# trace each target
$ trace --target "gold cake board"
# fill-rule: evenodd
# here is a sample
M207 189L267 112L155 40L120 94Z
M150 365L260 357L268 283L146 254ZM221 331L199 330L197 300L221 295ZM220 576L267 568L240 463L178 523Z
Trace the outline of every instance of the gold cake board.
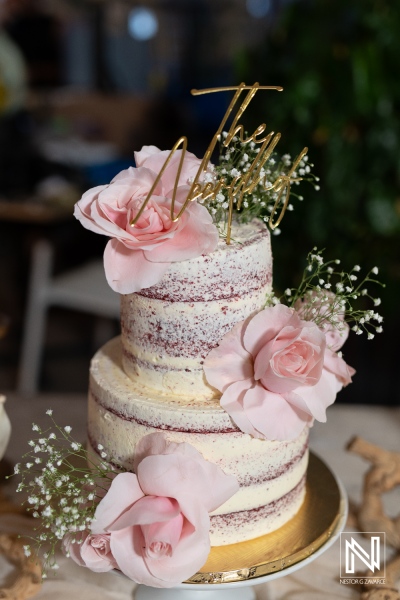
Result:
M206 563L201 570L181 585L194 584L226 584L246 581L274 574L289 568L310 557L336 536L338 535L338 530L344 528L347 512L346 495L341 485L324 462L311 452L308 469L305 500L297 514L287 523L276 531L252 540L235 544L212 548Z

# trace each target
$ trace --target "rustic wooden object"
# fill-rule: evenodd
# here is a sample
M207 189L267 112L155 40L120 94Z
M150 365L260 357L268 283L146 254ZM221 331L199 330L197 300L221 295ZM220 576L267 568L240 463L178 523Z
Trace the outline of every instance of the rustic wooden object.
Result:
M10 584L6 587L0 588L0 598L3 600L25 600L37 594L41 587L42 577L42 567L38 558L33 554L29 557L25 556L23 545L25 545L24 541L16 536L3 533L0 536L0 553L6 556L7 558L15 567L16 572Z
M348 445L348 450L357 454L371 463L371 467L365 475L361 505L356 512L358 526L361 532L380 531L386 531L386 542L400 552L400 514L392 519L385 513L381 495L400 485L400 453L389 451L374 445L361 438L355 437ZM386 584L364 585L360 600L400 600L400 592L396 585L400 578L400 555L398 552L386 566ZM384 578L384 573L367 573L367 575L378 579Z

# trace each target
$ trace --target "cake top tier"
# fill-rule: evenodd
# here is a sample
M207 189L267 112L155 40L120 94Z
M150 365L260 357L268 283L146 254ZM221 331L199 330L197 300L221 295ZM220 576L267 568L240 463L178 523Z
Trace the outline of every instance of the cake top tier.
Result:
M272 278L272 260L269 233L262 221L255 219L247 224L234 224L232 228L232 242L229 246L221 238L215 251L207 255L203 255L181 262L172 263L160 282L149 288L142 289L139 293L143 296L162 300L192 302L225 299L250 293L271 282Z
M269 233L264 224L257 219L246 225L235 225L232 230L235 237L229 246L221 241L215 251L189 260L172 264L159 283L138 293L123 295L121 301L121 325L123 356L123 367L127 375L138 385L161 393L199 399L219 396L218 392L206 382L202 363L211 350L218 345L223 335L229 332L238 323L259 311L265 306L267 294L271 292L272 262Z

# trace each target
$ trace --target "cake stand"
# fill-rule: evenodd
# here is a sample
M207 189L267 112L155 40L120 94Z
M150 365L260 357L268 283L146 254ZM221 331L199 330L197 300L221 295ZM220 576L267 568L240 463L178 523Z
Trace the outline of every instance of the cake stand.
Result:
M306 495L303 505L293 519L276 531L253 540L232 545L212 548L205 566L187 581L170 589L160 589L140 585L135 589L134 600L255 600L254 586L287 575L309 564L324 552L335 542L345 525L347 517L347 498L343 486L321 459L311 453L307 474Z

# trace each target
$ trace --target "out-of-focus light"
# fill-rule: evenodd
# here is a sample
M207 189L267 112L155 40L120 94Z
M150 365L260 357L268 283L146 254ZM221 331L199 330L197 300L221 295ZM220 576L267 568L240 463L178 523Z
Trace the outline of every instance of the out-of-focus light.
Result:
M128 30L130 35L135 39L141 41L145 41L154 37L158 30L158 21L154 12L148 8L142 7L138 7L131 10L128 17Z
M261 18L265 17L269 13L271 6L270 0L247 0L246 3L247 10L252 17L257 18Z

